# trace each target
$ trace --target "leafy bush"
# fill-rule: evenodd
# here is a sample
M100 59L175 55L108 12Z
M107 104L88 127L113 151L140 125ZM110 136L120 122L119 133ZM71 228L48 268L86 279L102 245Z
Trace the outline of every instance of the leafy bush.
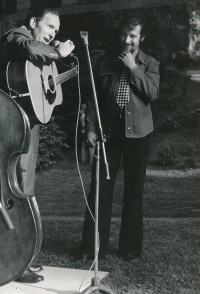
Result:
M162 146L160 151L158 153L159 157L160 157L162 165L170 165L175 163L175 160L177 156L177 152L176 148L177 149L175 145L170 146L166 144Z
M200 109L196 109L191 113L190 120L192 125L195 126L200 126Z
M37 169L41 169L45 167L47 167L55 163L57 158L62 158L64 149L69 147L66 142L67 136L63 131L62 132L59 125L56 121L55 117L52 117L48 123L44 125L41 126L40 135L40 139L38 153L37 165Z
M199 167L198 162L198 158L192 157L193 158L189 158L186 160L185 160L184 164L185 162L185 168L187 169L194 168L198 168Z
M178 110L177 108L178 113L181 113L179 114L184 115L188 113L189 109L189 104L186 103L180 106L179 104Z
M177 99L174 99L174 97L167 97L166 100L166 108L171 109L169 110L173 110L177 108L178 107L178 103Z
M169 116L168 116L166 120L166 121L163 122L161 126L162 131L167 131L167 132L176 130L179 126L179 123L174 119Z

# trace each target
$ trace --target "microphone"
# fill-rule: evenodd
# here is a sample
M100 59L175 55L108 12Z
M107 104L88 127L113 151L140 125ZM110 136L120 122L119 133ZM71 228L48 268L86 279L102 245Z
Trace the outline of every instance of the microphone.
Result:
M81 38L83 38L85 46L86 45L88 45L88 32L86 31L80 31Z
M53 46L56 47L60 44L60 41L56 40L55 39L52 43ZM68 56L76 58L76 56L72 53L71 52Z

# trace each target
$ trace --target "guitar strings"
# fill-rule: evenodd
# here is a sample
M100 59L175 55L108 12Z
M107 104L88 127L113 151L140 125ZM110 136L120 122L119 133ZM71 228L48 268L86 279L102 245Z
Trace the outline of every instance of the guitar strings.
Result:
M54 79L50 79L48 82L49 85L53 85L54 84L54 80L57 82L55 83L62 81L65 77L69 77L73 75L73 73L77 71L76 69L71 69L73 70L69 70L68 72L55 76Z
M75 69L72 69L65 73L55 76L54 79L51 79L48 81L48 85L54 85L54 80L56 81L56 85L59 85L57 84L62 83L63 79L71 77L73 74L73 73L77 71L76 67Z
M73 73L69 73L71 74L67 74L60 76L55 76L54 79L50 79L48 82L49 85L53 85L54 83L54 81L56 81L56 85L57 85L62 82L65 78L69 78L73 76Z
M76 68L74 69L73 69L67 72L55 77L56 80L58 81L63 80L63 78L72 76L73 73L76 72Z

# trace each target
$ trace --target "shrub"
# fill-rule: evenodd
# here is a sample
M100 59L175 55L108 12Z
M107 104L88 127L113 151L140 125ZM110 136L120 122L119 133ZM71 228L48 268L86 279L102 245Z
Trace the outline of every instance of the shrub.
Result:
M160 152L159 150L158 154L161 160L162 165L170 165L175 163L175 160L177 156L176 146L175 145L169 146L167 144L162 146Z
M189 104L184 104L180 106L179 104L177 111L179 111L177 112L184 115L188 113L189 108Z
M173 110L177 108L178 107L178 103L177 99L174 99L174 97L167 97L166 100L166 107L171 110L173 109Z
M198 127L196 126L200 126L200 109L196 109L191 113L190 117L190 121L192 125Z
M163 122L161 126L161 130L164 131L168 132L176 130L179 126L179 123L174 119L169 116L168 116L165 122Z
M194 168L198 168L199 167L198 162L198 158L197 158L191 157L193 158L187 158L189 159L185 160L184 165L185 163L185 168L187 169Z
M69 147L66 143L67 135L62 131L61 130L59 125L56 121L55 117L52 117L48 123L46 124L41 126L40 135L40 139L38 153L37 165L37 169L41 169L45 167L47 167L55 163L56 163L56 159L64 157L63 156L63 152L65 148L69 148Z

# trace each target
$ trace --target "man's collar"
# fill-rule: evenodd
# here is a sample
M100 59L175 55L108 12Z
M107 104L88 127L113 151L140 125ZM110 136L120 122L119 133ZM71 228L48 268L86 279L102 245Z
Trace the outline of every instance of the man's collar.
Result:
M18 29L22 29L25 30L26 34L28 34L31 39L33 39L33 37L31 33L31 31L29 31L27 27L23 25Z
M144 64L148 63L147 62L147 55L144 53L139 49L139 51L137 57L138 61L139 61Z

